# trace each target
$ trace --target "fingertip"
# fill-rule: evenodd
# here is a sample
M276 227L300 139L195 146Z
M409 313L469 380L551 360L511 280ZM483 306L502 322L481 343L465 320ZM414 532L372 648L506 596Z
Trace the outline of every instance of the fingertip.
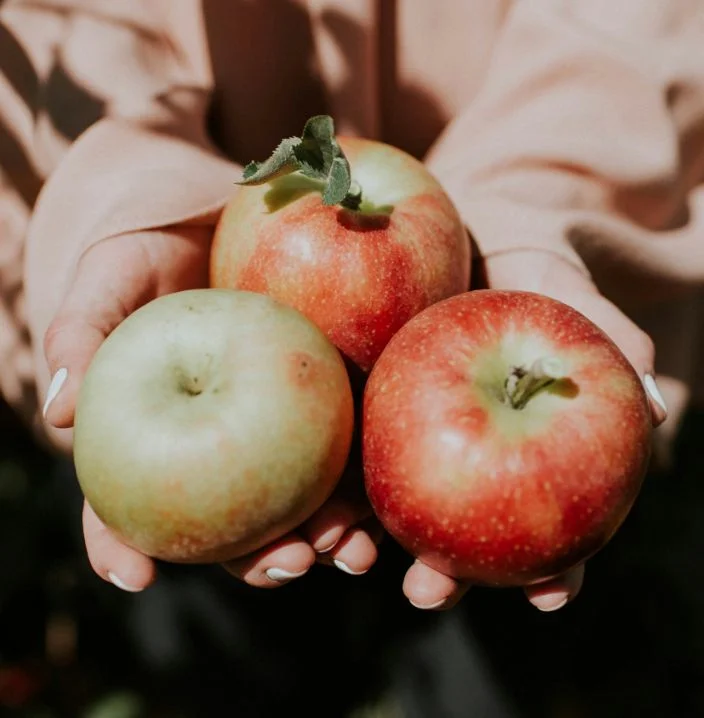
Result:
M300 537L295 534L289 534L270 545L252 554L223 563L223 568L234 577L254 587L263 588L277 588L305 575L314 564L316 559L316 554L312 547Z
M300 529L301 533L317 553L328 553L341 541L348 529L370 515L371 509L368 505L360 504L339 498L333 498L326 502L313 516L308 519Z
M67 311L57 316L45 335L44 345L47 364L52 374L44 395L42 413L45 421L50 425L59 429L69 428L73 425L76 403L81 383L93 357L106 336L105 332L91 325L87 319L82 319Z
M72 428L74 421L76 399L78 391L78 378L65 367L61 367L54 374L47 390L42 410L42 415L47 424L56 429L63 429Z
M654 427L657 427L667 419L668 413L668 408L662 393L659 388L655 378L654 374L646 373L643 379L643 384L648 397L651 411L652 419Z
M407 572L404 579L403 588L404 595L414 607L424 610L446 610L454 606L459 601L469 588L469 584L462 583L431 568L417 559Z
M112 570L107 571L103 577L105 579L121 590L130 593L137 593L146 589L156 581L157 573L154 561L140 554L133 556L128 560L115 561Z
M327 554L333 551L345 534L348 525L338 524L340 525L331 526L319 532L313 531L307 534L312 547L318 554Z
M526 587L524 590L530 603L539 610L543 612L553 612L562 608L574 599L578 594L583 584L584 574L584 565L582 564L562 575L546 582Z
M565 591L557 590L541 594L531 595L528 600L534 607L543 612L554 612L564 607L569 601L569 594Z
M155 562L147 556L124 544L102 523L87 502L84 502L83 521L84 535L88 559L95 573L121 590L133 593L142 591L155 582L157 573Z
M301 577L307 573L308 567L304 568L299 571L293 571L276 567L271 567L264 570L265 577L277 585L289 582L291 580Z
M54 373L47 390L46 397L42 412L45 417L45 419L49 408L55 399L65 383L68 376L68 371L66 367L61 367Z
M329 554L329 558L335 567L347 574L357 576L367 573L372 568L378 557L378 552L376 544L372 536L363 527L356 527L346 532L334 548Z

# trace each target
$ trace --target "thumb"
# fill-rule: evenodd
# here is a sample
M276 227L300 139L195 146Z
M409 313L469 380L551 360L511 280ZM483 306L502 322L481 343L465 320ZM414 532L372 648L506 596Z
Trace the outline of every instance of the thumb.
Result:
M207 286L209 249L213 229L205 225L185 225L161 230L150 230L112 237L99 242L86 251L79 261L74 282L44 336L44 353L52 377L44 403L44 416L47 422L59 430L73 426L76 401L82 380L94 355L107 336L131 313L158 296L176 291Z
M51 377L42 412L48 423L57 428L67 428L73 425L75 405L82 380L95 353L111 331L136 308L150 299L153 292L153 283L131 237L121 237L120 241L106 240L91 247L79 261L73 283L44 335L44 352Z
M664 422L668 413L664 398L658 387L655 377L655 348L651 338L611 302L596 292L578 292L569 297L569 303L599 326L616 344L629 361L642 381L650 406L653 425L657 426Z

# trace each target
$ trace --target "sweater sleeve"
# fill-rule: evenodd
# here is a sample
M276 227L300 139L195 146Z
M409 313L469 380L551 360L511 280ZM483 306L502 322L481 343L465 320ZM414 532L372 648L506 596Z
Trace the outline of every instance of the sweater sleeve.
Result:
M184 223L214 223L237 178L238 167L217 154L207 139L205 123L212 82L199 2L195 0L122 0L118 3L106 0L6 0L0 11L0 29L8 41L0 55L0 131L0 155L2 171L0 206L14 206L17 217L10 240L18 250L13 256L22 263L21 300L12 305L18 337L28 335L38 396L42 396L48 380L42 349L44 333L71 281L79 258L86 249L104 239L129 232ZM18 370L28 374L25 356L2 368L2 388L10 403L28 401L20 391L10 396ZM36 397L32 400L35 427L38 409ZM2 150L10 138L14 154Z
M483 256L529 248L554 252L592 275L605 293L625 303L638 304L703 282L704 274L704 8L699 0L624 0L616 4L603 0L517 0L506 22L482 88L470 106L456 117L430 152L428 164L452 194Z

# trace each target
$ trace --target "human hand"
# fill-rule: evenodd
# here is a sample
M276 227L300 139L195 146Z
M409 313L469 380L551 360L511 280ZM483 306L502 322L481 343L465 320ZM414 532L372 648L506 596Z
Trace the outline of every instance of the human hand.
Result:
M548 252L526 250L497 255L483 261L482 276L474 281L491 288L532 291L547 295L574 307L594 322L612 338L632 364L645 386L650 403L653 425L657 426L665 420L668 411L654 381L654 349L652 341L613 304L603 297L586 275L568 261ZM459 582L428 567L417 560L407 572L402 589L412 604L420 608L443 610L454 606L469 588L469 584ZM580 565L563 575L546 582L524 587L529 602L541 610L548 611L559 609L576 596L582 586L585 565Z
M72 286L46 332L44 346L47 363L52 377L44 410L47 423L55 428L70 429L73 424L76 401L81 382L93 356L109 333L134 311L156 297L177 291L207 286L211 228L192 226L159 231L153 230L117 236L95 244L81 257ZM382 532L370 518L371 510L360 494L361 482L344 478L329 501L295 532L248 556L230 562L224 566L233 575L254 586L275 587L305 573L317 559L351 573L364 573L376 560L376 544ZM152 559L125 545L105 526L85 501L83 515L83 527L88 558L97 574L126 591L141 591L156 579L156 564Z

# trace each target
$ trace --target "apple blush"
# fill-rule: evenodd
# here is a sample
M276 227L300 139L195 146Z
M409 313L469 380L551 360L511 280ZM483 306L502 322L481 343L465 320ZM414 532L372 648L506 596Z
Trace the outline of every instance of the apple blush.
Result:
M388 532L413 556L449 576L489 586L521 586L549 579L585 561L608 542L626 518L640 490L649 459L652 432L650 410L642 384L629 362L609 337L582 314L560 302L538 294L516 291L476 290L441 301L414 317L392 338L370 374L364 394L362 434L365 485L372 507Z

